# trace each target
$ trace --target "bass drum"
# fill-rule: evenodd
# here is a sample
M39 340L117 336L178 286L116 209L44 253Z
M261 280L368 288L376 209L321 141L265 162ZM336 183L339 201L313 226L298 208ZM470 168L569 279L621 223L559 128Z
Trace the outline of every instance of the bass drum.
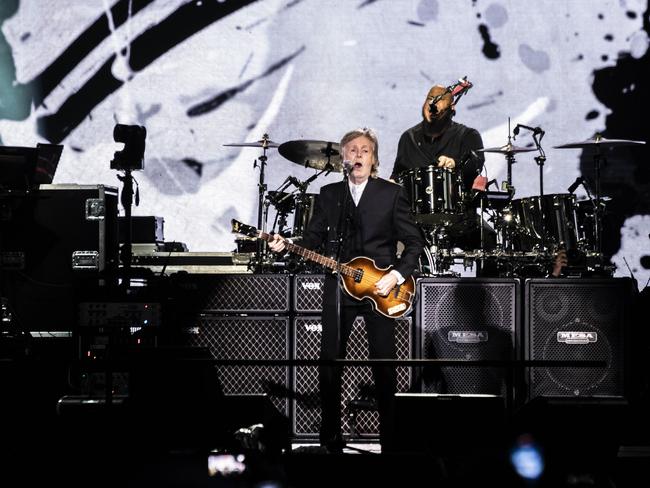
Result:
M462 179L459 172L450 169L437 167L433 165L407 170L397 175L397 180L405 189L411 204L411 210L417 223L432 224L436 225L456 222L462 219L464 214Z
M549 194L541 197L537 196L511 200L510 210L515 230L515 251L529 252L538 250L543 243L547 249L556 250L562 248L571 253L580 249L581 240L578 231L578 226L575 197L573 194Z
M296 202L294 214L294 222L292 232L292 237L301 237L304 233L313 215L317 201L318 194L306 194L296 196Z

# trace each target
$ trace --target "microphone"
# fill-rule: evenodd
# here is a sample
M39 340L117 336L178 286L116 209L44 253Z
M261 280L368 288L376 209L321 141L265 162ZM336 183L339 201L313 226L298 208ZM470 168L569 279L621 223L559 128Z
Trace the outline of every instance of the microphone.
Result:
M534 135L545 134L545 132L539 126L537 127L532 127L525 125L521 124L517 124L515 128L513 130L513 138L514 140L519 133L521 128L528 130L534 133L532 134Z
M344 160L343 163L343 170L346 176L351 172L354 166L354 164L352 161L348 160Z
M438 112L436 105L446 94L451 94L453 100L452 103L455 104L461 96L474 86L469 80L468 81L466 76L458 80L458 82L451 85L447 87L445 91L441 94L433 98L429 103L429 108L431 115L436 115Z
M576 178L576 180L568 187L567 191L571 194L573 194L578 187L578 186L584 182L584 177L580 176Z
M451 86L447 88L447 91L451 93L454 98L458 97L468 90L473 87L473 84L468 80L466 75L464 78L458 80L458 82Z

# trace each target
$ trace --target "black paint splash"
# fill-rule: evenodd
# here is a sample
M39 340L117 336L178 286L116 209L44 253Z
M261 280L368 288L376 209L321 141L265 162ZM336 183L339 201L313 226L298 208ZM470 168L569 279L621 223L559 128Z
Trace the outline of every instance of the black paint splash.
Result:
M275 63L268 68L264 73L237 86L224 91L207 101L198 104L187 110L187 115L191 117L199 116L212 111L216 109L236 95L244 91L256 81L270 75L288 63L305 50L304 44L295 52Z
M359 5L356 9L360 9L370 5L376 2L378 0L366 0L360 4Z
M166 52L211 24L253 2L255 0L242 0L238 2L191 2L180 7L166 18L137 37L131 44L130 68L135 72L142 70ZM38 132L51 143L59 143L88 116L94 107L122 86L123 82L112 75L111 69L116 56L112 55L92 78L85 83L78 92L70 96L62 105L57 113L38 119ZM69 61L65 66L67 70L56 70L57 79L64 77L77 65ZM76 63L80 62L79 52L73 50ZM102 40L93 34L92 39L97 42ZM95 46L86 46L89 51ZM48 77L43 80L52 83Z
M107 17L104 13L90 26L82 33L36 78L31 83L38 86L38 93L35 97L35 105L40 104L65 77L87 56L111 34ZM129 20L129 0L120 0L109 11L116 29ZM135 15L155 0L132 0L131 11L131 16Z
M482 51L486 58L491 59L498 59L500 56L500 50L498 45L492 42L490 36L488 26L485 24L480 24L478 28L484 43Z
M192 158L185 158L181 160L186 166L194 171L199 177L202 176L204 164Z
M620 250L621 241L620 231L626 219L633 216L650 214L650 155L649 135L646 126L638 117L646 115L639 112L640 108L650 106L650 52L646 52L644 56L636 60L627 53L621 53L614 67L607 67L594 72L593 90L595 95L601 103L611 110L606 119L606 126L602 133L605 138L640 140L647 141L645 146L616 147L604 152L607 162L601 171L601 195L613 197L607 208L604 225L603 252L609 258ZM584 150L581 156L580 170L595 189L595 164L592 150ZM643 29L650 34L650 25L648 19L649 7L644 14ZM650 262L650 258L644 257L640 265Z

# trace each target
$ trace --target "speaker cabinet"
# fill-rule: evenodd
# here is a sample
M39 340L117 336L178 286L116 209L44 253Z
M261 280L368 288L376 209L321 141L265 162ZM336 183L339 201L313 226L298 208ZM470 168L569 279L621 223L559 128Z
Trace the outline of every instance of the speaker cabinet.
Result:
M605 279L528 279L525 284L525 348L526 358L532 360L581 360L604 361L608 364L605 368L567 367L531 367L526 371L528 400L538 397L574 397L597 396L622 397L624 393L624 341L627 315L631 301L632 281L627 278Z
M418 297L416 337L420 358L427 359L508 360L516 358L515 351L518 310L519 280L506 279L444 278L425 278L418 281ZM467 367L437 367L427 366L422 368L420 381L422 393L506 395L507 389L506 368L473 366Z
M207 347L215 359L224 360L285 360L289 358L289 319L285 317L245 317L203 316L198 319L197 325L189 331L189 345ZM266 366L220 365L216 369L225 395L260 394L270 391L289 391L289 368L285 366ZM288 415L289 403L285 396L277 396L271 399L275 407L284 415Z
M177 302L180 316L192 318L201 313L219 314L244 312L249 313L287 313L289 309L289 289L290 279L289 275L261 274L176 274L172 279L174 297Z
M294 302L294 312L301 314L320 314L322 310L323 300L323 294L325 275L319 274L302 274L295 275L293 292Z
M372 409L360 409L354 419L350 415L350 400L365 400L374 384L370 367L345 367L343 372L342 415L343 433L361 438L379 436L379 423L377 410ZM292 433L295 437L310 438L318 438L321 416L319 398L318 367L306 366L298 366L295 370L294 382L293 419ZM305 316L294 318L294 349L295 359L319 359L322 324L320 316ZM348 342L346 359L368 359L368 344L363 317L357 317L353 325L353 329ZM397 358L408 359L412 357L412 330L410 317L396 320L396 340ZM397 391L404 392L408 390L411 383L411 367L397 367Z

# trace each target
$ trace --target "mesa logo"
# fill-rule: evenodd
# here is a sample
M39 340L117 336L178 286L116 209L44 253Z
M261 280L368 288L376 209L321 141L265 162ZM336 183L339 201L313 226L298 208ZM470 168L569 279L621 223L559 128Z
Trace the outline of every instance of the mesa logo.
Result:
M307 323L303 325L305 329L310 332L322 332L322 324L320 323Z
M302 288L308 290L320 290L322 285L320 282L304 282L302 283L301 284Z
M473 343L488 342L488 331L448 331L448 341L452 342L461 343Z
M597 342L598 338L597 332L575 331L567 331L563 332L557 332L557 342L568 344L584 344L593 343Z

